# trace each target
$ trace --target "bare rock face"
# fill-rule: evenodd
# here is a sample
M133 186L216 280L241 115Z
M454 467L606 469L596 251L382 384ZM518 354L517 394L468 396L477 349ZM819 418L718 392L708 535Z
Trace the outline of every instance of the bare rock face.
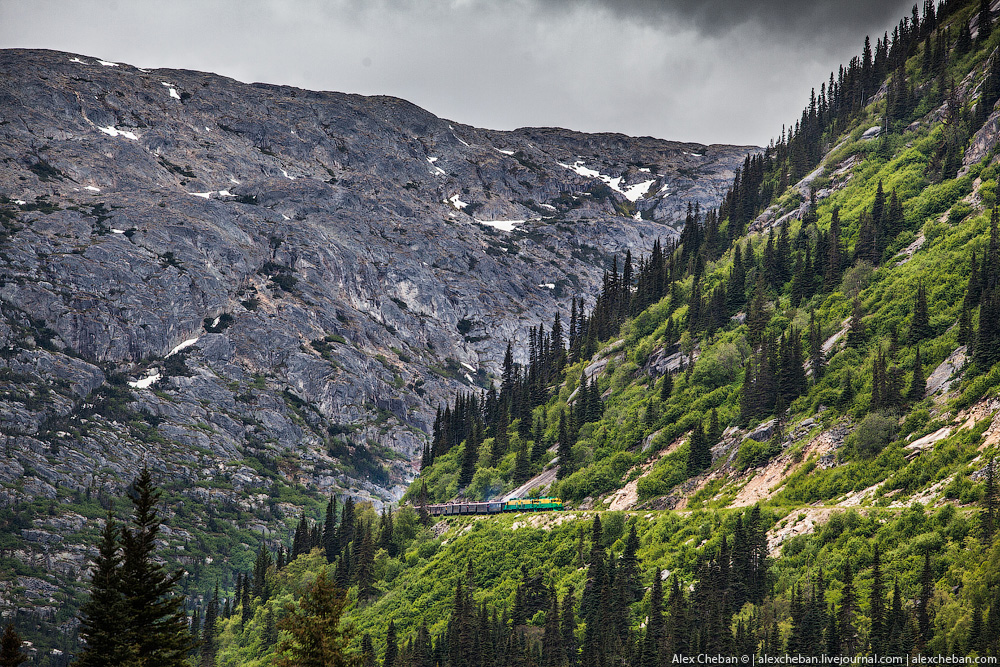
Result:
M647 251L655 240L676 237L689 201L716 207L750 147L702 145L542 128L497 132L448 122L400 99L315 92L262 84L249 85L202 72L142 69L51 51L0 50L0 414L0 481L34 480L0 499L118 486L144 464L202 494L193 482L224 481L214 492L244 505L265 485L264 467L319 490L344 492L378 501L398 497L413 472L437 407L460 389L486 388L498 369L507 340L524 341L529 327L550 321L575 296L592 297L613 256ZM37 529L25 538L45 540Z

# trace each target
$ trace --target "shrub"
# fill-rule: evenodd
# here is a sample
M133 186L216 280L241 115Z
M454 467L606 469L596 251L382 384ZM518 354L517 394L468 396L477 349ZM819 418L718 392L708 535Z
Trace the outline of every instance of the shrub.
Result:
M879 412L867 414L855 431L850 434L847 439L848 451L866 458L872 458L879 454L889 442L893 439L897 425L896 420Z
M752 467L756 467L764 464L771 458L781 452L781 445L773 438L768 441L763 443L748 439L742 443L737 454L736 461L736 467L740 470L745 470Z

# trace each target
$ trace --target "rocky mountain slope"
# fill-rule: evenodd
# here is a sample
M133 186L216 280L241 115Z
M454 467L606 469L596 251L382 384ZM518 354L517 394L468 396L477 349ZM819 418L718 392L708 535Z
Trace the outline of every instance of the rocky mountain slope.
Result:
M656 239L676 237L689 201L715 207L751 147L710 146L543 128L498 132L448 122L400 99L315 92L232 80L200 72L143 69L86 56L46 51L0 50L0 321L0 505L114 492L146 463L193 500L224 502L252 511L285 484L381 501L398 497L412 475L436 408L459 389L486 388L498 368L507 339L519 340L573 297L592 295L613 255L647 250ZM26 562L51 549L44 536L31 532L5 546Z

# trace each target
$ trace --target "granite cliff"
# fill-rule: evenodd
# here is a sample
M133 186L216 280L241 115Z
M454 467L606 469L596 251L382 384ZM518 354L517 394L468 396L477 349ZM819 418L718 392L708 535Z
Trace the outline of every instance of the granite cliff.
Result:
M410 479L436 408L461 388L485 388L497 371L507 339L520 340L577 296L592 296L614 255L643 252L658 238L676 237L689 201L715 206L751 147L711 146L546 128L492 131L449 122L400 99L313 91L237 81L197 71L153 70L52 51L0 50L0 351L0 418L2 503L59 495L59 491L114 490L144 463L187 485L193 498L208 493L251 508L268 489L262 469L323 492L344 492L378 501L397 497Z

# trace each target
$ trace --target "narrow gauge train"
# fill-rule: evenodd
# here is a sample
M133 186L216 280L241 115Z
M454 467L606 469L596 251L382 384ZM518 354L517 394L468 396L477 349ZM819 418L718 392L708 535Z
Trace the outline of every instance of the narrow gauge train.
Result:
M490 514L506 512L562 511L564 506L559 498L549 498L523 499L518 499L506 501L466 502L438 504L429 504L425 506L429 514L435 516L481 514Z

